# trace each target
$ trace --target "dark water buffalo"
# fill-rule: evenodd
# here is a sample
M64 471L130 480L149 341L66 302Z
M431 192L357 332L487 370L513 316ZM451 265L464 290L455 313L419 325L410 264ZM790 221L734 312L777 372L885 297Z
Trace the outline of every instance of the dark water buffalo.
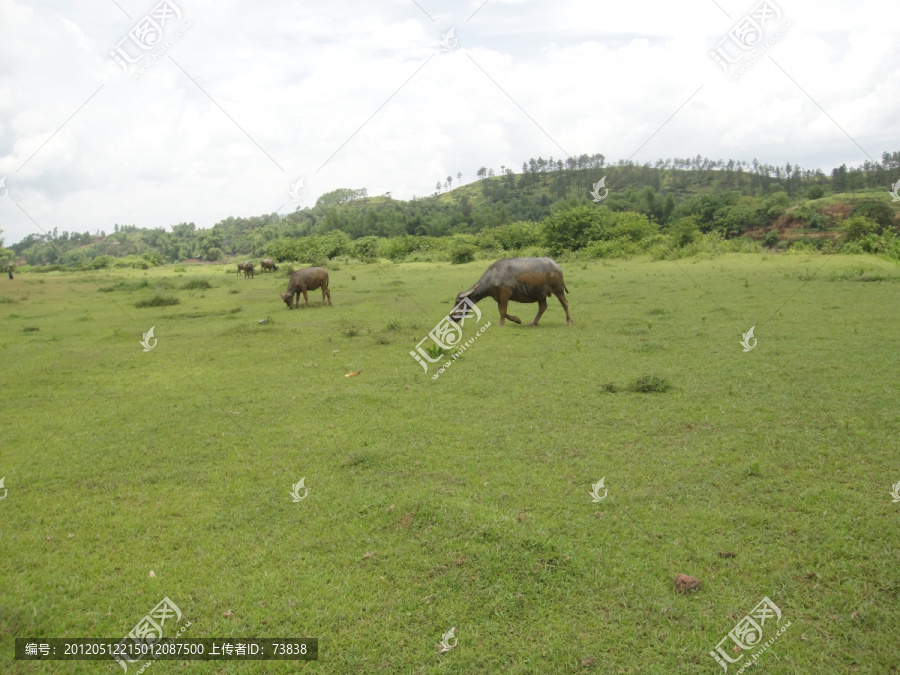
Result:
M15 266L14 264L10 264L7 268L8 276L10 280L14 279L14 274Z
M322 305L324 306L327 298L328 305L332 305L329 287L329 276L327 271L320 267L311 267L292 272L286 292L281 297L290 309L296 308L299 303L299 297L302 292L307 307L310 307L307 292L320 288L322 289Z
M267 270L277 271L278 267L272 259L265 258L260 262L261 271L265 272Z
M245 277L254 278L254 263L247 261L237 265L239 276L243 272Z
M532 303L537 302L539 306L538 313L530 325L536 326L547 307L546 298L552 294L558 298L566 313L566 325L572 324L565 295L568 291L564 283L562 270L554 260L548 257L540 258L509 258L499 260L491 265L473 287L458 294L454 303L454 309L465 297L475 304L488 295L498 302L500 317L499 325L503 325L506 318L520 325L521 319L507 313L508 302ZM450 318L456 322L465 317L470 310L465 306L452 312Z

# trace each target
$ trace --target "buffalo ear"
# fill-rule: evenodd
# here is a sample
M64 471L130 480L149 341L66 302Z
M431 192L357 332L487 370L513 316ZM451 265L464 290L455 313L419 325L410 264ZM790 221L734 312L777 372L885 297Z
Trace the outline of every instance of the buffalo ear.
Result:
M469 289L465 291L464 291L459 295L463 298L468 297L473 293L474 293L480 284L480 282L477 282L476 284Z

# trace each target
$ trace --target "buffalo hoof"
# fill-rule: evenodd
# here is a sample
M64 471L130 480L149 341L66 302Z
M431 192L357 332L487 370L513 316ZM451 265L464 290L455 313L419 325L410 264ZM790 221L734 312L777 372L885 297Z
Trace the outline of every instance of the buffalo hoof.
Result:
M573 320L569 319L566 321L566 325L571 325L573 324Z

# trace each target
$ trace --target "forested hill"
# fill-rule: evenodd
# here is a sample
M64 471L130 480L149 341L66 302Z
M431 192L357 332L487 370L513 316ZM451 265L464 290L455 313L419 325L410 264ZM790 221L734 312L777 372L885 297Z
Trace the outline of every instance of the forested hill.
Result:
M102 256L141 256L154 263L189 259L220 260L233 255L253 257L279 255L277 240L327 234L339 230L353 240L365 237L396 237L410 235L437 237L475 233L516 222L541 223L558 210L591 203L591 190L602 180L598 195L607 194L601 205L612 212L635 212L643 215L661 231L683 218L693 218L700 232L717 232L727 238L770 227L791 208L805 208L806 226L825 230L826 218L811 200L863 192L880 191L881 199L890 203L889 187L900 180L900 152L884 153L881 162L868 162L852 169L844 165L827 174L790 164L780 167L752 162L712 160L705 158L659 160L655 165L621 161L608 166L603 155L583 155L560 160L537 158L523 163L518 173L503 165L497 172L482 166L471 182L463 184L461 172L438 180L434 194L401 202L386 195L370 197L365 189L339 189L321 196L313 207L300 208L287 215L269 214L250 217L228 217L209 229L198 229L192 222L141 230L131 225L100 225L94 235L54 231L48 235L31 235L10 247L13 255L31 265L59 264L78 267Z

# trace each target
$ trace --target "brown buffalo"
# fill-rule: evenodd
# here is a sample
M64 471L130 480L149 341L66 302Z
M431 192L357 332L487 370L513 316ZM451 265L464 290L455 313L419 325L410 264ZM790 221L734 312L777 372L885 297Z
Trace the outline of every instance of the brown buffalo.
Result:
M243 271L245 278L254 278L254 263L247 261L237 265L239 276Z
M261 271L265 272L267 270L277 271L278 267L272 259L266 258L260 262Z
M520 325L521 319L507 313L508 302L532 303L537 302L539 306L538 313L530 325L536 326L547 307L546 298L552 294L557 297L566 313L566 325L572 324L565 295L568 292L563 280L563 272L557 263L549 257L540 258L511 258L499 260L491 265L473 287L458 294L450 318L457 322L473 310L466 306L458 307L459 303L466 298L475 303L486 297L490 296L498 302L500 317L499 325L503 325L505 318Z
M306 307L310 307L307 292L320 288L322 289L322 303L324 307L327 297L327 304L332 305L329 287L329 276L327 271L320 267L311 267L292 272L286 292L280 296L291 310L299 305L299 297L302 292L305 301Z

